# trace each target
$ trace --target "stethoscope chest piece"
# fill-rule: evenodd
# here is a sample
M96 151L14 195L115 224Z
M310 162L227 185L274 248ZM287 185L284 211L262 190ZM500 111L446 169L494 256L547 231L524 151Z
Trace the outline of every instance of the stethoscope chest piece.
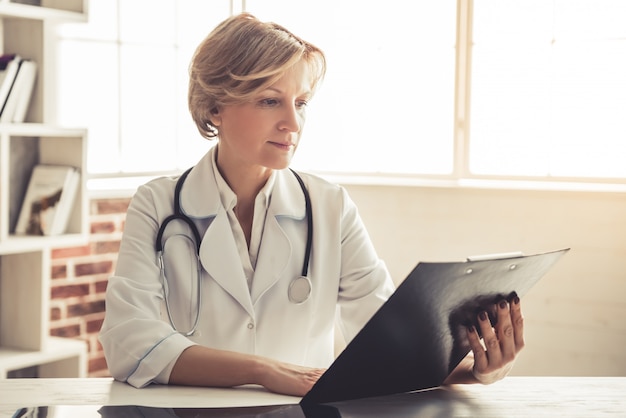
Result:
M301 304L308 300L311 294L312 289L312 285L310 279L305 276L300 276L291 281L288 290L288 297L290 301L295 304Z

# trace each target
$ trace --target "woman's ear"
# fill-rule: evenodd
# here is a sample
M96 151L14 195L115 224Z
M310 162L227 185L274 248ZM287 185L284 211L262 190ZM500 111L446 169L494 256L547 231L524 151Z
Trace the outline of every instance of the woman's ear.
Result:
M210 112L210 116L209 118L214 127L218 127L221 123L221 117L220 112L218 108L213 108Z

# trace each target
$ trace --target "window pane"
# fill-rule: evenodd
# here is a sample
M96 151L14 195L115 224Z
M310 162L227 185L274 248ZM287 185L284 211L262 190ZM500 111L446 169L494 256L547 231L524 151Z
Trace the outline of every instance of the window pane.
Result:
M470 117L470 170L477 174L526 175L545 175L549 167L550 119L550 42L538 43L529 46L493 45L485 46L478 43L474 48L472 58L473 62Z
M121 48L121 71L120 96L122 160L122 168L123 172L159 171L176 170L176 161L172 157L176 152L176 120L177 110L176 92L175 51L174 47L158 46L142 46L125 44Z
M172 44L175 40L176 27L175 23L176 9L176 0L160 0L157 2L153 0L119 0L120 37L123 42L134 42L164 44Z
M229 0L171 0L155 2L150 0L91 0L89 23L62 25L59 31L60 44L59 77L61 96L57 98L59 122L74 126L86 126L89 130L88 169L91 174L128 173L177 170L196 163L199 157L213 144L201 138L191 120L187 106L188 65L195 47L217 24L230 14ZM150 10L150 18L146 20L146 10Z
M309 169L344 172L434 173L451 173L453 157L454 51L456 13L454 1L413 1L409 10L405 1L365 2L355 0L303 2L284 0L246 0L246 9L261 19L279 23L322 48L327 55L329 68L326 79L308 109L307 125L294 165Z
M119 141L119 131L118 58L117 45L110 43L98 43L83 41L62 40L59 45L59 62L63 64L58 74L59 91L64 93L56 96L58 122L62 125L78 127L88 127L88 159L87 166L90 173L118 172L120 168Z
M63 38L79 38L97 40L106 40L113 41L117 39L118 35L118 1L112 0L89 0L89 17L87 23L71 23L60 25L59 32Z
M565 39L600 40L622 38L626 37L626 3L622 0L554 0L555 8L555 37L561 40Z
M621 161L626 153L626 121L626 35L626 2L603 0L556 1L476 0L474 10L474 47L472 53L472 81L470 151L470 170L476 174L575 177L626 177L626 166Z
M227 18L230 12L228 1L184 0L177 2L178 49L176 74L178 85L176 96L178 152L177 164L178 168L185 168L197 163L199 159L215 142L201 137L190 115L187 102L188 76L188 70L194 50L202 40L222 21Z
M554 49L553 118L553 134L554 141L551 174L562 176L626 177L626 39L607 42L590 42L556 43Z

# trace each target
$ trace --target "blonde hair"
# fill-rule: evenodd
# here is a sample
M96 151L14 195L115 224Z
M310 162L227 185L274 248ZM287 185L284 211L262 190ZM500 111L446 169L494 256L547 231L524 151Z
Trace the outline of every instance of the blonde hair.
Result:
M269 22L262 22L247 12L228 18L216 27L198 46L193 56L189 71L188 105L193 119L201 135L209 140L218 136L218 131L211 121L211 115L223 106L247 102L257 92L273 84L295 65L303 60L311 67L311 91L314 91L318 83L324 76L326 69L325 57L322 50L298 37L280 25Z

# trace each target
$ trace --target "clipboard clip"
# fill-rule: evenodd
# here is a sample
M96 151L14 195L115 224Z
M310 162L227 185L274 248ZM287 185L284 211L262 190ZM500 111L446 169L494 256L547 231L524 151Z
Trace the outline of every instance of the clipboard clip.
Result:
M478 261L491 260L502 259L519 258L525 255L520 251L516 251L514 252L496 253L492 254L476 255L467 257L466 261L471 262Z

